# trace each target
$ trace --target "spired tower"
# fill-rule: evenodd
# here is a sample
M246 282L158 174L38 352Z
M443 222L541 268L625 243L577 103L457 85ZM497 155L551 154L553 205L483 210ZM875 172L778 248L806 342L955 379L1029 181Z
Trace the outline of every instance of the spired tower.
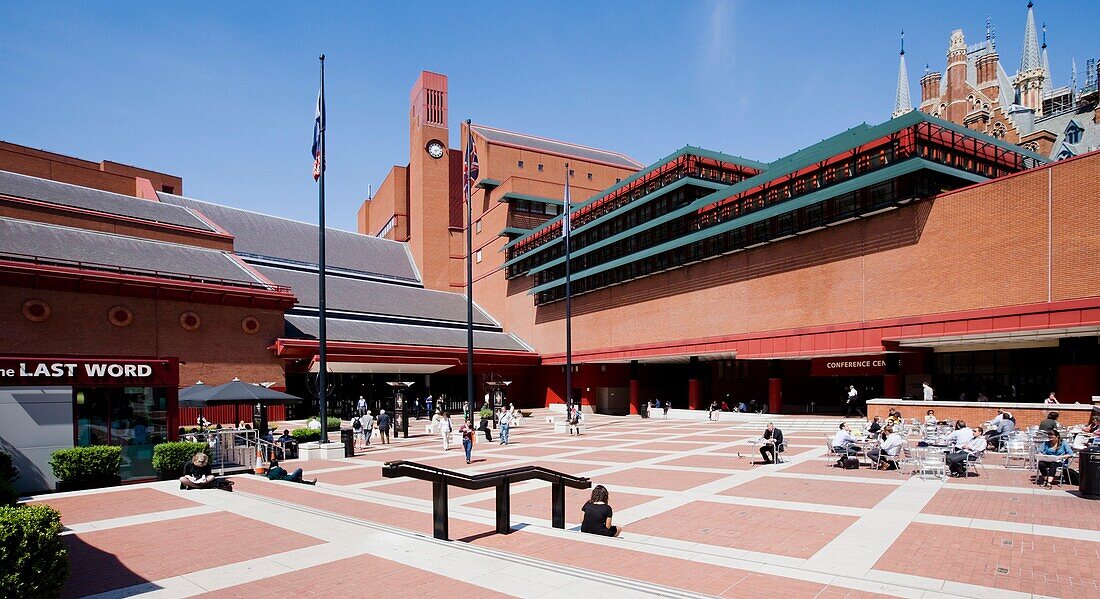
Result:
M904 31L901 31L901 45L898 78L894 110L892 114L893 119L913 110L906 66L904 44Z
M1042 115L1042 94L1045 82L1049 76L1045 69L1042 61L1034 17L1033 2L1029 1L1020 69L1013 81L1017 97L1017 103L1035 111L1036 118Z

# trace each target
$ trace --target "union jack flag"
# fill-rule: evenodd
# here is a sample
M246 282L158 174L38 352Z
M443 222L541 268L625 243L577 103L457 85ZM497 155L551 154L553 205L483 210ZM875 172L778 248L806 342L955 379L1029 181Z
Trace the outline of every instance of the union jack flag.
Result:
M566 170L563 213L562 226L562 232L563 238L568 238L570 234L571 224L571 203L569 181L569 165L566 163Z
M321 137L324 126L324 110L323 90L319 91L315 113L313 142L311 152L314 159L313 173L313 177L316 182L320 178L323 158L321 154Z
M472 131L468 127L468 139L466 152L467 154L464 163L464 167L463 178L464 186L463 190L466 197L470 196L473 184L479 178L479 166L475 143Z

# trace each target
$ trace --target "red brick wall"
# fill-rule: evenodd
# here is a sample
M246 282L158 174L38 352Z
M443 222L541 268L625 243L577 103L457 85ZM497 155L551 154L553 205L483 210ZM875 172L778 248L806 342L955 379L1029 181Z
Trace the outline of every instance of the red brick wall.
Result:
M1100 168L1100 152L1077 159L950 193L891 212L575 297L573 340L575 351L658 343L672 345L681 340L782 329L839 324L1042 302L1048 301L1048 178L1053 194L1049 209L1054 223L1050 257L1050 299L1100 297L1100 210L1100 188L1088 182ZM564 353L563 302L535 309L532 297L520 292L507 297L508 328L545 355Z
M159 192L165 186L172 187L174 193L183 194L183 182L180 177L107 161L96 163L54 153L0 141L0 170L13 172L127 195L135 195L137 188L135 177L147 178Z
M978 426L996 416L998 409L994 406L967 407L914 405L911 401L908 405L899 402L885 405L867 404L867 418L878 416L885 419L891 407L897 407L907 421L916 418L923 422L928 409L934 409L938 420L952 422L960 418L970 427ZM1091 410L1081 409L1070 410L1056 406L1052 408L1037 403L1032 408L1011 408L1007 409L1016 419L1018 429L1038 425L1051 410L1060 412L1059 422L1066 426L1085 424L1090 420Z
M283 313L277 311L137 298L13 287L0 287L0 353L28 355L149 356L180 358L180 386L188 386L199 379L208 384L221 384L237 377L247 382L283 381L282 367L268 348L284 331ZM31 298L40 298L52 307L52 315L47 321L38 323L27 320L21 312L23 302ZM133 314L133 322L125 328L115 327L108 319L108 310L117 305L126 306ZM185 331L180 324L180 312L195 311L202 319L198 331ZM260 321L260 331L254 334L243 333L240 322L247 316L253 316Z

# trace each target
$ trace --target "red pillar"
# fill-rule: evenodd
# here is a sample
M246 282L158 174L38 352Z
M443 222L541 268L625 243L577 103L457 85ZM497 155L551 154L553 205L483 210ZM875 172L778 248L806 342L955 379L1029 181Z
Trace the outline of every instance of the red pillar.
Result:
M883 383L884 395L885 398L901 398L901 388L900 375L896 374L885 374Z
M700 391L700 379L693 378L688 380L688 405L689 409L699 409Z
M636 379L629 379L629 413L632 415L636 415L640 413L639 386L639 381Z
M780 413L782 406L782 379L777 377L771 377L768 382L769 398L769 413L776 414Z

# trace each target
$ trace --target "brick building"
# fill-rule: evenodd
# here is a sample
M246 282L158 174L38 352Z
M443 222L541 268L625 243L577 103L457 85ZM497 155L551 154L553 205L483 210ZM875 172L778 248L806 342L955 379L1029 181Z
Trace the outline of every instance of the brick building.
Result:
M995 30L987 20L985 39L975 44L967 44L962 28L952 32L947 52L946 74L927 70L921 78L919 110L982 133L1017 144L1053 159L1063 159L1100 149L1100 106L1097 93L1098 65L1095 59L1087 60L1082 85L1077 80L1076 65L1068 85L1054 88L1044 24L1041 45L1035 21L1033 5L1029 1L1024 30L1024 40L1020 65L1015 75L1008 76L997 50ZM903 47L901 54L894 117L912 109Z

